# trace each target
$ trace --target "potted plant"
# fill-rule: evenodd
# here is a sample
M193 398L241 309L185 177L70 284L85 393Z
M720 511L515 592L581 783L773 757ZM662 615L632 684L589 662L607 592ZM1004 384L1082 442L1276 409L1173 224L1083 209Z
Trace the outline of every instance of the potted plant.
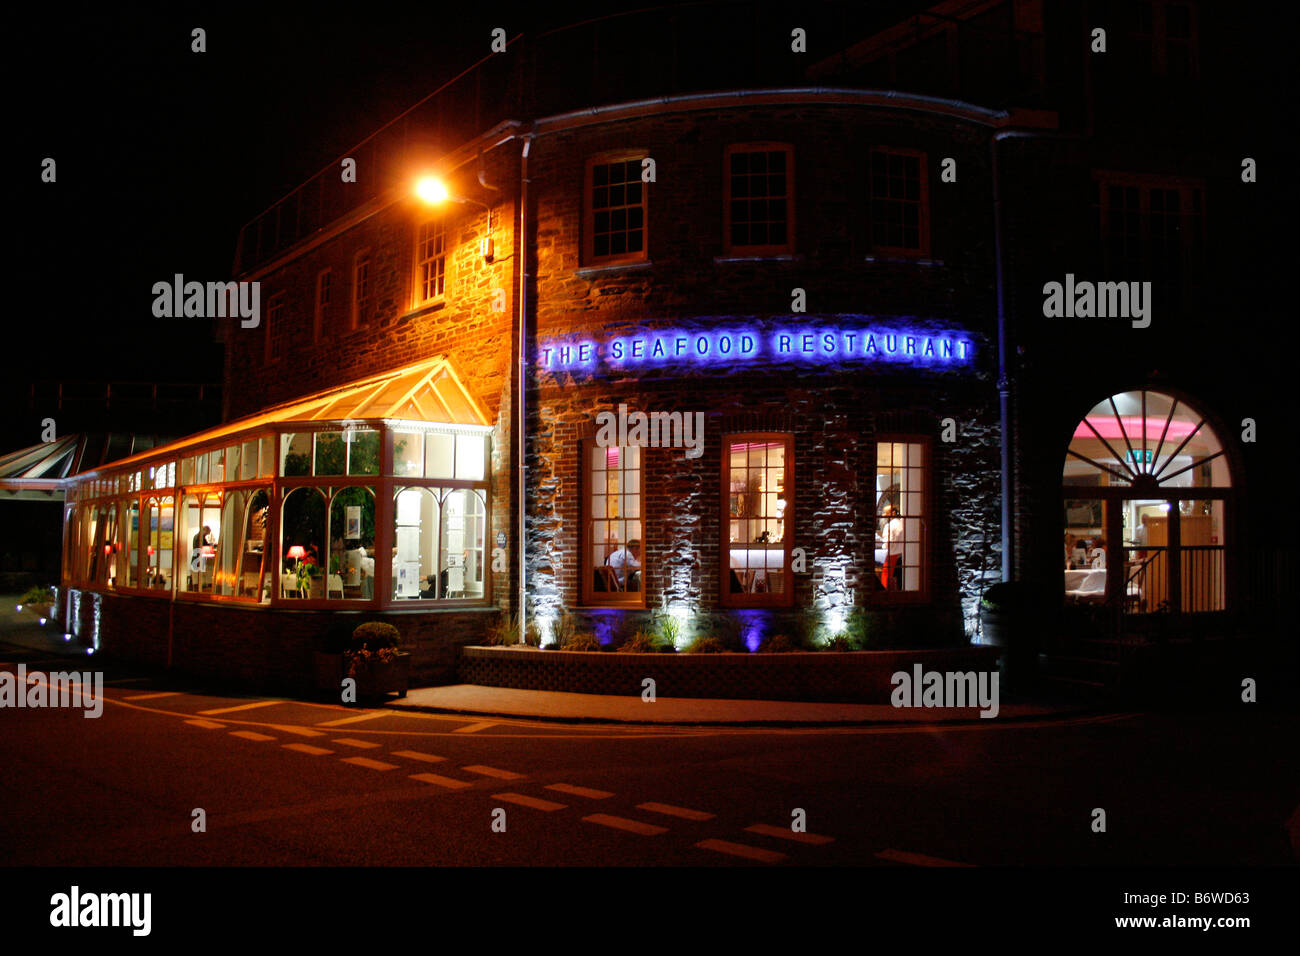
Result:
M356 700L382 697L394 692L403 697L409 688L410 654L400 650L400 634L394 626L380 621L359 625L349 634L336 631L326 638L324 649L315 652L316 686L335 700L339 699L345 677L356 681Z
M357 699L382 697L394 692L399 697L405 697L409 686L410 654L400 650L400 634L394 625L382 622L372 622L358 626L353 632L351 640L342 654L345 676L356 679Z

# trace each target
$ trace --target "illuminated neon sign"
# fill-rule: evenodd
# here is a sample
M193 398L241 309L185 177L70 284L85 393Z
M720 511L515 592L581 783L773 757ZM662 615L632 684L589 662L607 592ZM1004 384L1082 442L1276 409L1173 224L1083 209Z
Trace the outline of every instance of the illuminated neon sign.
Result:
M594 370L599 366L615 368L643 365L666 365L686 363L731 365L754 362L828 362L862 360L939 367L968 365L973 359L973 344L960 334L891 329L795 329L766 332L739 330L725 331L671 330L616 337L603 341L589 339L551 340L538 344L536 365L545 371Z

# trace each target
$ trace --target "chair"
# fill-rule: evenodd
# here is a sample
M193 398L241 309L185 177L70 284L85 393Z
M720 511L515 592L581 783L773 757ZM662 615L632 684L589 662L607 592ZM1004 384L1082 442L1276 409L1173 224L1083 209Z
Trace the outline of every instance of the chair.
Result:
M341 575L335 574L329 574L327 580L327 598L331 598L337 595L338 598L344 598L343 583Z
M604 587L597 590L603 590L611 592L620 592L624 591L624 587L620 584L615 569L607 565L603 565L596 568L599 583Z
M445 570L447 575L446 592L446 597L451 598L464 597L464 577L465 571L464 567L450 567Z
M281 591L281 597L299 597L300 595L297 575L292 572L282 572L280 577Z

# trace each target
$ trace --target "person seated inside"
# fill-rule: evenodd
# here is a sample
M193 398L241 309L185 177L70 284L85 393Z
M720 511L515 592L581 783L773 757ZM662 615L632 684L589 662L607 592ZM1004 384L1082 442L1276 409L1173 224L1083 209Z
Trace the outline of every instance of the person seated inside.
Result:
M607 557L606 565L613 569L620 590L629 591L638 591L640 580L640 539L632 539L626 546L618 548Z
M1098 537L1093 544L1093 548L1089 554L1090 562L1091 569L1106 569L1106 543L1104 538Z
M430 575L425 578L425 587L421 589L419 597L423 599L434 599L438 597L437 586L434 576Z
M884 559L881 574L881 582L887 590L898 590L902 588L901 570L903 558L905 525L896 507L892 503L884 506L881 512L881 525L878 535L884 546Z

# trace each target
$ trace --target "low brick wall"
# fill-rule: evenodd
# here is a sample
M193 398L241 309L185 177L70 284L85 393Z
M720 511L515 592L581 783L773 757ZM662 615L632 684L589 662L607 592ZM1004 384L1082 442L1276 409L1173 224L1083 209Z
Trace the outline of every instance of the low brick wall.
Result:
M598 694L641 695L643 678L654 678L657 697L679 697L889 703L892 673L921 664L924 670L955 671L994 670L998 648L982 647L903 651L682 654L631 654L465 646L458 674L463 682L493 686Z
M223 604L218 605L72 590L67 597L69 631L85 646L98 642L100 655L245 689L308 694L314 690L314 652L366 621L385 621L398 627L403 647L412 654L411 686L427 686L454 682L461 646L481 642L501 612L495 608L448 609L409 611L360 611L296 610Z

